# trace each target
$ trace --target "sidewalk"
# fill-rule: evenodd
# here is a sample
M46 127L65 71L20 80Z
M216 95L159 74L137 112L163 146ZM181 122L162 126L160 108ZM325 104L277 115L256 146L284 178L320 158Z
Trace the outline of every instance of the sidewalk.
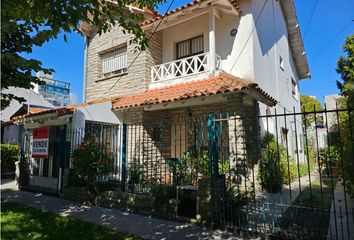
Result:
M346 195L341 181L338 181L335 187L334 191L335 201L332 205L330 213L331 215L330 220L330 224L328 234L328 238L331 239L345 240L349 240L354 238L354 199L351 199L348 193Z
M63 216L69 216L84 220L120 231L131 233L146 239L175 239L177 240L184 239L249 239L234 236L234 234L217 230L211 230L207 228L198 227L187 223L182 223L164 220L120 211L120 210L87 205L82 203L75 202L60 198L52 197L34 193L13 189L14 183L2 183L1 188L1 197L2 201L14 202L45 210Z

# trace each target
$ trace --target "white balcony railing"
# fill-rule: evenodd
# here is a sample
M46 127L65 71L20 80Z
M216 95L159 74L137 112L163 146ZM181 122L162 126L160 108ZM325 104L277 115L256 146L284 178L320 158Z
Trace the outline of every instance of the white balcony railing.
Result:
M210 71L209 66L210 59L211 55L210 53L205 53L197 55L177 60L154 66L151 69L151 81L154 82L179 78L202 73L208 72ZM216 71L220 68L221 57L216 54Z

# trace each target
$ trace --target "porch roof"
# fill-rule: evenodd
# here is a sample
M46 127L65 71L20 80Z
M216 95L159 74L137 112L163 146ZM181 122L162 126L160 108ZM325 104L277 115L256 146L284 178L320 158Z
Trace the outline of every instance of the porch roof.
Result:
M24 118L27 116L41 113L42 112L54 110L56 109L46 107L31 105L30 105L28 110L27 110L28 106L27 104L24 104L21 109L20 109L15 113L12 115L10 119L12 120L16 120ZM28 114L27 112L28 111ZM25 112L27 113L24 113Z
M255 83L249 80L242 79L225 72L220 72L218 76L212 77L205 79L197 80L185 83L158 88L150 89L145 92L122 96L113 102L113 109L118 109L163 103L171 102L193 98L241 91L248 93L260 101L272 106L276 105L277 101L262 89Z
M59 116L61 116L73 113L74 109L81 107L83 107L98 103L101 103L109 101L114 102L113 100L117 98L118 97L112 97L108 98L98 99L96 100L79 104L71 105L59 108L53 109L47 109L49 108L43 109L33 109L33 111L28 114L25 114L18 116L13 117L12 120L14 121L30 117L47 114L54 113L55 113Z

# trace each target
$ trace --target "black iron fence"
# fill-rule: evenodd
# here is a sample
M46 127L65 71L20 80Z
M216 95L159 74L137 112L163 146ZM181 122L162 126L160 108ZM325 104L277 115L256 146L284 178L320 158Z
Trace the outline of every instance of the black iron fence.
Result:
M65 155L64 161L55 165L55 156L52 165L69 172L67 186L86 186L94 182L103 190L123 191L136 194L155 194L164 199L179 198L178 214L193 218L198 214L207 217L206 221L215 226L227 227L271 235L280 238L307 239L354 239L354 203L351 197L354 178L354 123L353 110L345 109L325 110L305 113L270 110L264 116L248 117L241 113L222 112L197 116L183 116L136 124L109 125L100 123L88 122L83 129L62 129L65 133L65 150L61 150L61 156ZM57 191L61 190L62 179L58 176ZM43 161L39 176L43 176ZM32 167L30 176L35 174ZM207 208L208 214L202 213Z

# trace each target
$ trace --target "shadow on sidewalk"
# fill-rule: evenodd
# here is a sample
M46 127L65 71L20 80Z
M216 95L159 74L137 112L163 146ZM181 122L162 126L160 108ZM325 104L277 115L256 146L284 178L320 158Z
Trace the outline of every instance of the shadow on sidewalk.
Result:
M64 216L68 216L77 218L117 230L134 234L146 239L252 239L253 236L236 234L232 232L217 230L212 230L205 227L200 227L187 223L182 223L159 219L120 211L121 210L94 206L88 204L71 201L64 199L35 193L16 190L7 190L2 192L2 201L10 202L14 202L37 208Z

